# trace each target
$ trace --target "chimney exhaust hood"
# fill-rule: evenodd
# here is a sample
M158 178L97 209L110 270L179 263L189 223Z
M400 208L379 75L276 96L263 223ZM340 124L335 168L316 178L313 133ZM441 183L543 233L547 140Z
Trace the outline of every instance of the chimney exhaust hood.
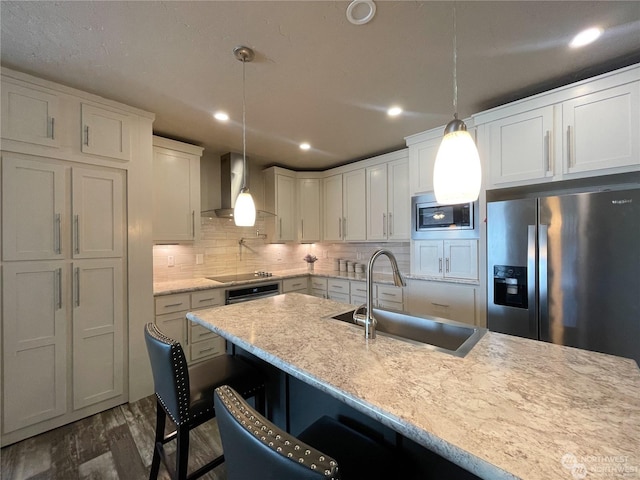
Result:
M243 169L244 167L242 154L230 152L221 156L220 172L221 182L220 188L221 196L221 208L213 210L202 211L201 216L210 218L215 216L219 218L227 218L232 219L235 202L243 186ZM259 210L257 212L257 218L276 215L272 213ZM247 171L247 178L250 172Z

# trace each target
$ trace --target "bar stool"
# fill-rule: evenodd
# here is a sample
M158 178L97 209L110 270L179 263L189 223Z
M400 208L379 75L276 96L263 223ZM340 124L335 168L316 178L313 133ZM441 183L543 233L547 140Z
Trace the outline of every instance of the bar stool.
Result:
M155 394L157 398L157 412L154 451L149 478L151 480L157 479L161 460L164 464L173 480L191 480L199 477L221 464L225 457L221 455L187 476L189 448L189 431L216 416L214 405L214 389L222 385L227 384L233 385L244 398L255 397L256 408L263 412L265 407L265 386L261 373L247 362L236 356L224 355L188 367L182 346L177 341L166 336L151 322L144 327L145 339L153 373ZM164 449L164 444L177 439L175 471L169 464ZM167 415L176 423L176 431L164 436Z
M226 463L227 480L266 479L280 480L291 479L301 480L340 479L349 480L402 478L401 463L392 451L350 428L328 417L322 417L297 437L291 435L278 428L249 406L233 388L226 385L215 389L215 407L218 413L217 417Z

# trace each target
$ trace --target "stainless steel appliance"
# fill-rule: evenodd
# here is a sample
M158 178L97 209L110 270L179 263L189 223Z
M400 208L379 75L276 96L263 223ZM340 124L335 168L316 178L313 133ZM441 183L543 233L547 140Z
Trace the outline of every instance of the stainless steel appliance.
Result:
M442 205L437 202L433 194L426 194L412 197L412 239L419 239L432 238L435 234L440 235L445 231L455 231L457 236L460 237L461 231L469 231L473 232L476 228L475 221L475 212L476 206L474 202L452 205Z
M632 358L640 363L640 189L627 187L594 192L557 195L490 202L487 206L488 329L494 331Z
M262 298L274 296L280 294L280 285L278 281L273 283L267 283L242 287L231 289L227 289L225 292L225 305L233 304L251 301Z

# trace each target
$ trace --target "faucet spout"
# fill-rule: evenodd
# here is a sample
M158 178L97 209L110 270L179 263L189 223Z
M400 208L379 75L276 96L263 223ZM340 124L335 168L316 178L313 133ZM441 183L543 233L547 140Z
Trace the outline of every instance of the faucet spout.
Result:
M396 259L392 252L386 249L379 249L373 253L369 260L368 265L366 286L367 290L366 309L364 324L365 330L365 338L376 339L376 326L377 322L373 314L373 302L372 298L373 284L373 267L376 260L379 256L383 255L387 256L390 261L392 269L394 282L395 286L407 286L399 270Z

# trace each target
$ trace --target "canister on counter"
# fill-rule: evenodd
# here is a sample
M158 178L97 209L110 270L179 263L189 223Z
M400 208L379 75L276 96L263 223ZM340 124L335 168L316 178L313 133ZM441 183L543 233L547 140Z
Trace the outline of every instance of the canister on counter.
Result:
M347 270L347 260L343 259L340 259L339 262L339 271L342 272L346 272Z

